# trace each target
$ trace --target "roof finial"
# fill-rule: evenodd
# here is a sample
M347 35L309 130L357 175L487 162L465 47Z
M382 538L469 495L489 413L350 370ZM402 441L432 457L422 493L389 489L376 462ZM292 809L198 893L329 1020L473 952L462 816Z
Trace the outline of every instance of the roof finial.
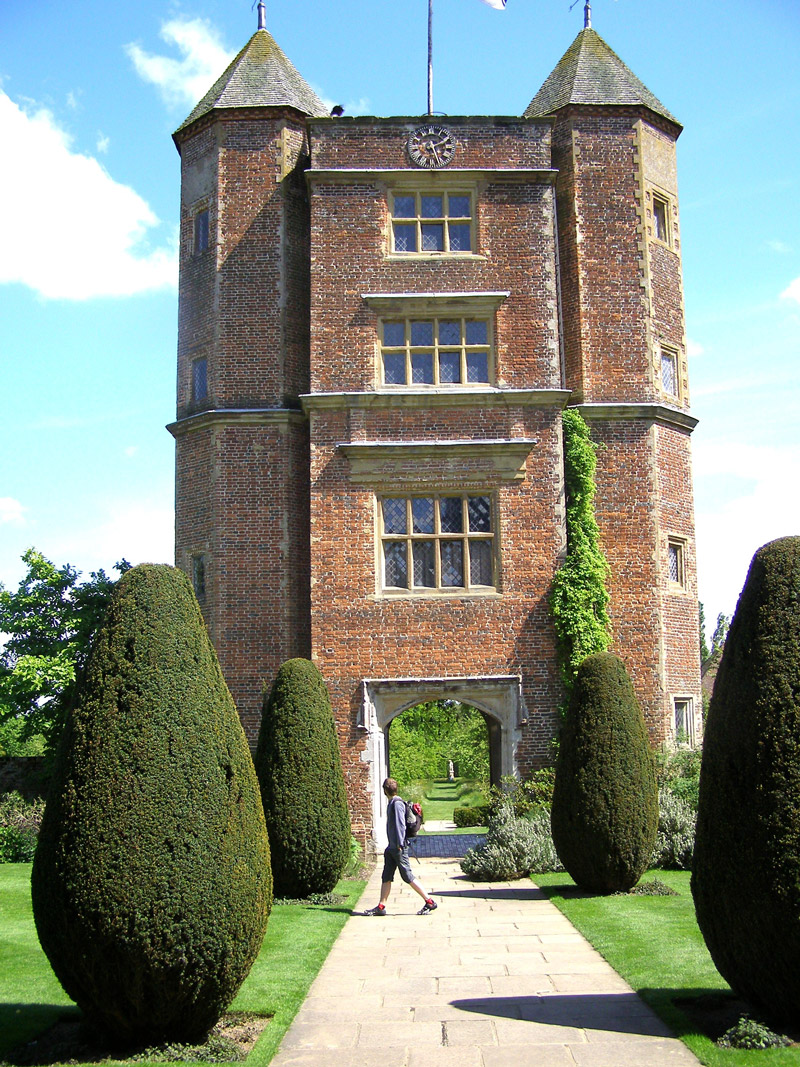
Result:
M258 5L258 30L266 30L266 9L264 0L259 0Z
M591 5L590 0L586 0L584 11L584 26L586 29L591 28Z

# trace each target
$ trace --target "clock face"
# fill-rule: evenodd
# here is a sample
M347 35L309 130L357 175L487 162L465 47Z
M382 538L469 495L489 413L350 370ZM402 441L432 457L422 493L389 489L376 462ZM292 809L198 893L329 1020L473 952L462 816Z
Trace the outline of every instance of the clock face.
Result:
M432 124L420 127L411 134L407 143L407 149L410 160L417 166L428 169L440 168L448 165L453 158L456 146L452 133L444 127Z

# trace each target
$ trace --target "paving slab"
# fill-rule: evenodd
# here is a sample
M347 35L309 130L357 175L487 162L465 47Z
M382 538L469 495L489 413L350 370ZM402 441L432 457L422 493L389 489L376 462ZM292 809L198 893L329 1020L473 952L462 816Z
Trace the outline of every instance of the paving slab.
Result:
M381 868L374 871L357 910L347 923L271 1063L277 1067L384 1067L388 1059L394 1067L629 1067L688 1067L699 1062L530 881L475 884L463 875L456 859L432 854L413 866L440 906L432 915L418 916L421 899L402 883L395 884L384 919L362 914L378 901Z

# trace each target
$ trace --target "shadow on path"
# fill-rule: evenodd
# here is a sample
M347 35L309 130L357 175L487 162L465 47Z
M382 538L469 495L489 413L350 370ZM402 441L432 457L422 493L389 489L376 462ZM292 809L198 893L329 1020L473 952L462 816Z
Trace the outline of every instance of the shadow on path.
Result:
M632 993L582 994L506 997L485 997L454 1000L450 1003L462 1010L496 1017L521 1020L533 1023L656 1037L670 1037L673 1033L636 994Z

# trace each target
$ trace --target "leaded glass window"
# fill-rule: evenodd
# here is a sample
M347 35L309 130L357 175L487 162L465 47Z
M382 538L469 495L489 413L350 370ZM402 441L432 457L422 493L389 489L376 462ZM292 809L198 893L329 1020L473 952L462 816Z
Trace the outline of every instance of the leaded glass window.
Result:
M489 320L448 315L430 318L415 317L383 320L380 325L381 366L384 386L489 384L490 376L491 353Z
M468 193L415 193L390 195L392 222L392 250L397 253L424 254L449 253L470 253L473 249L472 225L473 221L472 198Z
M673 350L665 348L661 348L661 382L664 392L673 397L678 397L678 380L677 353Z
M379 503L379 511L382 564L382 583L385 590L421 591L426 590L480 589L495 588L495 545L492 500L487 496L441 494L409 497L384 497Z

